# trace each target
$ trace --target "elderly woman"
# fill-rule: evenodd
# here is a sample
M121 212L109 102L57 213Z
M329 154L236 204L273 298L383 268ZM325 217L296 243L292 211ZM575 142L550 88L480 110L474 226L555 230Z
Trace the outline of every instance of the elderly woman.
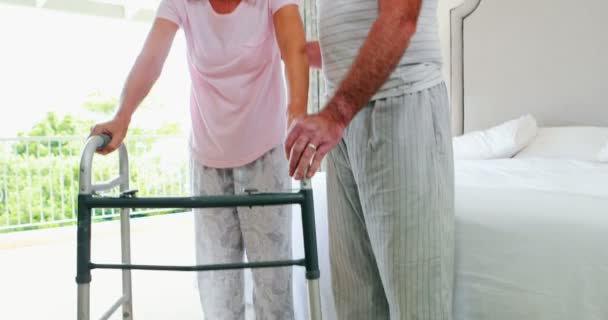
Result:
M279 190L291 187L287 161L281 151L288 123L306 113L308 86L308 63L305 50L305 35L296 0L162 0L147 40L127 79L116 114L112 120L95 126L91 134L106 133L112 137L111 143L99 153L106 154L115 150L125 138L132 115L158 78L177 31L181 27L186 35L191 83L190 113L192 130L190 136L192 191L194 195L238 194L248 188L263 190ZM291 216L286 208L195 209L196 256L198 264L243 262L245 251L250 261L291 258ZM243 270L215 272L198 273L200 299L207 319L244 319L245 311ZM255 312L257 319L289 320L294 318L290 268L260 269L253 271ZM288 90L285 94L281 60L285 62Z

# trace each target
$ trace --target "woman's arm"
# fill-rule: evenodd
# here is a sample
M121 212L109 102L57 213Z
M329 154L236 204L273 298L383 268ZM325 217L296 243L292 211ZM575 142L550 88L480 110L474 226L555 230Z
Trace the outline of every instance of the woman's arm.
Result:
M273 17L277 41L285 64L285 68L288 85L288 119L289 125L294 119L307 114L307 106L309 82L309 67L306 49L305 33L299 10L297 5L286 5L277 11Z
M99 124L92 128L91 134L105 133L111 135L112 139L108 146L98 152L105 154L112 152L121 144L125 137L133 114L142 101L147 95L161 73L164 63L169 52L178 27L175 23L165 19L157 18L154 23L148 35L144 45L131 70L122 91L117 111L113 119L107 122Z
M146 96L160 75L165 61L169 52L178 27L175 23L165 19L157 18L154 23L151 29L144 45L128 77L122 92L118 112L117 110L116 118L124 120L128 122L135 110Z

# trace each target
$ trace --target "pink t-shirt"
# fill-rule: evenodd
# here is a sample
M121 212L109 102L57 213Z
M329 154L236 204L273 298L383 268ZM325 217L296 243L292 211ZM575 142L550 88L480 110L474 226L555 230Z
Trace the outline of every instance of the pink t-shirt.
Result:
M190 107L192 126L190 145L194 157L203 165L216 168L229 168L242 166L255 160L282 142L286 131L286 102L280 54L274 31L272 15L286 4L297 4L297 0L243 0L233 12L228 14L218 14L207 0L162 0L156 16L175 22L184 30L187 43L189 68L192 81Z

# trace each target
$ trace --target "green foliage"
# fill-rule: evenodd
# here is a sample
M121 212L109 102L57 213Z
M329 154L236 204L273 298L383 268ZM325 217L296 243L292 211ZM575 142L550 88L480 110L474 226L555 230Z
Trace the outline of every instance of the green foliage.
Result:
M44 223L46 227L58 225L49 221L70 221L76 217L76 199L78 192L78 181L80 154L94 120L77 119L70 115L61 117L51 111L28 132L18 134L23 140L5 144L5 149L0 155L0 229L9 226ZM140 196L161 195L185 195L184 176L186 169L186 161L173 163L169 166L162 164L168 155L161 152L151 152L164 136L179 134L179 126L174 123L164 123L161 127L156 129L130 128L128 137L126 141L130 155L132 188L140 188ZM118 169L117 153L104 157L95 157L94 169L94 181L103 181L116 176ZM105 99L97 98L84 104L87 110L106 116L113 113L117 99ZM118 210L96 210L95 215L99 218L109 217ZM146 165L133 165L142 163Z
M6 157L0 157L0 211L0 227L56 221L68 220L76 218L76 202L78 191L79 157L56 155L52 154L44 157L16 155L10 155ZM130 165L131 177L130 182L132 188L139 189L138 196L181 195L187 195L186 184L185 186L187 165L186 161L181 161L168 168L164 167L160 155L150 156L143 154L132 154ZM100 182L115 177L118 171L118 163L117 154L104 157L95 157L93 182ZM99 209L94 213L97 218L108 217L119 210ZM134 150L133 146L129 144L129 150ZM146 163L143 166L136 163ZM81 146L84 141L79 140ZM53 226L58 224L48 224Z
M74 119L70 114L60 119L54 112L49 112L44 119L34 125L28 133L19 133L19 137L64 137L85 136L86 128L90 128L92 121ZM51 155L57 156L62 155L66 156L71 155L78 155L82 146L79 141L69 140L36 140L22 141L14 145L14 153L21 156L34 155L38 157L45 157Z
M84 108L92 112L101 114L109 116L113 114L118 104L118 99L113 97L108 98L104 97L99 94L95 94L90 96L91 100L84 102Z

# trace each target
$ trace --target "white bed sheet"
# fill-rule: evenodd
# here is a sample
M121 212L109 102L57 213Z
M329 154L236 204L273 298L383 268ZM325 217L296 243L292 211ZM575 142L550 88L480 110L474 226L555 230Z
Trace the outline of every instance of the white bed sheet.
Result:
M456 206L457 234L455 308L455 320L510 320L514 319L555 320L608 320L608 165L581 161L532 158L483 161L457 161L456 166Z
M535 158L481 161L456 161L456 270L454 307L456 320L608 320L608 165L581 161ZM318 174L313 181L321 278L322 305L325 320L337 320L332 296L328 246L327 199L324 174ZM297 319L307 319L307 295L303 269L296 268L294 274L294 294ZM303 256L300 221L294 218L293 231L294 258Z

